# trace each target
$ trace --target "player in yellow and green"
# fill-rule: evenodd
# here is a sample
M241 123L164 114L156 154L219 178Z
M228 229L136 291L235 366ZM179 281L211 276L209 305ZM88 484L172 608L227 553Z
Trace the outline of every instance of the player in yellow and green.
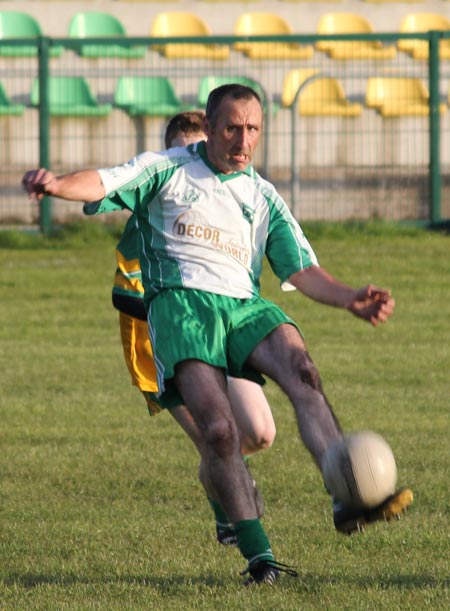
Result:
M134 385L138 387L146 399L150 415L158 413L162 408L154 398L158 390L155 365L148 331L147 316L143 301L144 291L140 266L137 240L139 235L136 225L136 218L133 213L128 220L116 251L117 267L112 295L113 306L119 311L120 331L125 359ZM259 385L248 380L228 377L228 390L230 394L233 411L240 433L241 451L245 458L262 449L270 447L275 436L275 426L269 405ZM166 149L175 146L184 146L206 138L203 128L203 113L199 111L189 111L173 116L166 129L165 140ZM217 540L224 545L233 545L238 542L231 523L217 500L207 478L203 460L200 465L200 478L215 514ZM201 456L203 451L202 436L186 406L180 405L168 411L182 427L194 443ZM255 497L260 517L264 511L262 498L254 482Z

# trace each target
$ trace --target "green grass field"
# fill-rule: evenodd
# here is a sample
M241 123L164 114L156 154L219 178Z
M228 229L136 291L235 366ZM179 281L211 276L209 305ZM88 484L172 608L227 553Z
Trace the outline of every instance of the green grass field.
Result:
M266 387L279 432L272 448L251 459L252 470L267 501L264 522L278 560L296 566L299 578L282 577L275 587L244 588L239 573L246 565L238 550L221 548L215 541L212 515L197 481L197 457L188 440L166 412L150 420L139 392L131 386L121 352L117 316L110 301L116 234L90 221L84 227L49 240L28 234L0 233L1 496L0 517L0 609L4 611L127 610L342 610L449 609L450 522L449 473L450 322L449 235L380 225L308 228L307 233L323 265L343 280L359 286L371 281L392 288L398 306L390 323L375 329L342 311L315 304L297 293L280 293L278 282L267 268L263 278L263 294L281 304L301 325L310 351L321 372L326 392L346 430L371 428L386 436L397 456L400 485L409 485L416 495L409 515L394 523L375 525L361 535L345 537L334 532L330 503L311 460L299 441L292 411L286 399L271 382Z

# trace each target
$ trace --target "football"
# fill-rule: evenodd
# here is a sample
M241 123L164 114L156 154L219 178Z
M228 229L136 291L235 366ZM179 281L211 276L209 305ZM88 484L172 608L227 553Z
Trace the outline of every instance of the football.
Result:
M346 435L338 442L330 447L325 454L322 469L325 486L331 495L344 504L353 507L373 508L378 505L395 492L397 480L397 469L394 455L389 445L382 436L372 431L362 431Z

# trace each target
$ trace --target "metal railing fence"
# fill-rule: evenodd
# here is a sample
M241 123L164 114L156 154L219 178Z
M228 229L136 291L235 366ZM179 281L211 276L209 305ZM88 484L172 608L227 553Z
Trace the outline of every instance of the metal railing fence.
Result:
M181 108L203 107L198 93L204 77L247 78L257 83L264 97L266 132L254 165L273 182L300 220L339 220L380 218L437 224L450 219L449 189L450 145L450 57L442 53L442 41L450 41L450 32L435 31L421 34L383 34L262 36L246 37L224 36L170 38L172 45L216 45L230 50L227 59L196 58L188 46L182 58L166 58L161 51L168 40L144 37L71 39L46 37L0 41L0 82L8 98L0 109L0 133L2 157L0 172L0 224L37 224L47 232L55 222L64 222L80 215L80 205L55 206L47 197L39 209L28 201L19 184L24 171L36 166L50 167L57 172L66 172L85 167L100 167L123 162L145 149L160 150L169 110L154 115L147 109L135 115L116 103L116 90L121 77L161 77L169 81ZM104 107L104 115L54 109L49 83L56 77L82 77L87 83L95 103ZM389 110L368 104L368 83L374 79L417 80L425 100L394 99ZM283 57L279 48L273 57L255 59L236 49L236 43L298 45L313 52L299 57ZM428 56L420 60L399 48L399 41L425 41ZM114 56L114 47L126 49L146 47L142 57L126 58ZM36 56L3 55L2 48L35 47ZM336 56L317 47L323 42L345 43ZM383 52L361 56L360 42L368 43ZM104 48L98 57L83 57L82 48ZM332 81L338 82L338 100L328 100ZM313 98L310 87L313 82L321 84Z

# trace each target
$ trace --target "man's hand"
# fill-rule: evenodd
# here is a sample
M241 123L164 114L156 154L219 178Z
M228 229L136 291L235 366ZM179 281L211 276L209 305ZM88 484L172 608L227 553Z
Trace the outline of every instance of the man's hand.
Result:
M346 309L375 326L381 322L385 322L393 313L395 302L391 295L390 291L370 285L356 290L349 286L339 281L323 268L316 266L311 266L294 274L289 277L289 282L305 295L318 302L332 306Z
M380 322L384 322L392 315L395 305L395 301L391 295L390 291L379 288L369 285L356 291L353 299L347 308L351 312L356 316L366 320L376 327Z
M99 173L95 170L90 169L77 171L72 173L57 176L52 172L44 168L27 171L22 180L23 187L31 199L39 201L46 195L52 196L72 201L85 201L89 202L101 200L105 197L105 190Z
M36 170L32 170L25 173L22 180L22 184L25 190L28 194L30 198L39 201L46 195L54 195L56 186L56 176L50 171L44 168L41 168Z

